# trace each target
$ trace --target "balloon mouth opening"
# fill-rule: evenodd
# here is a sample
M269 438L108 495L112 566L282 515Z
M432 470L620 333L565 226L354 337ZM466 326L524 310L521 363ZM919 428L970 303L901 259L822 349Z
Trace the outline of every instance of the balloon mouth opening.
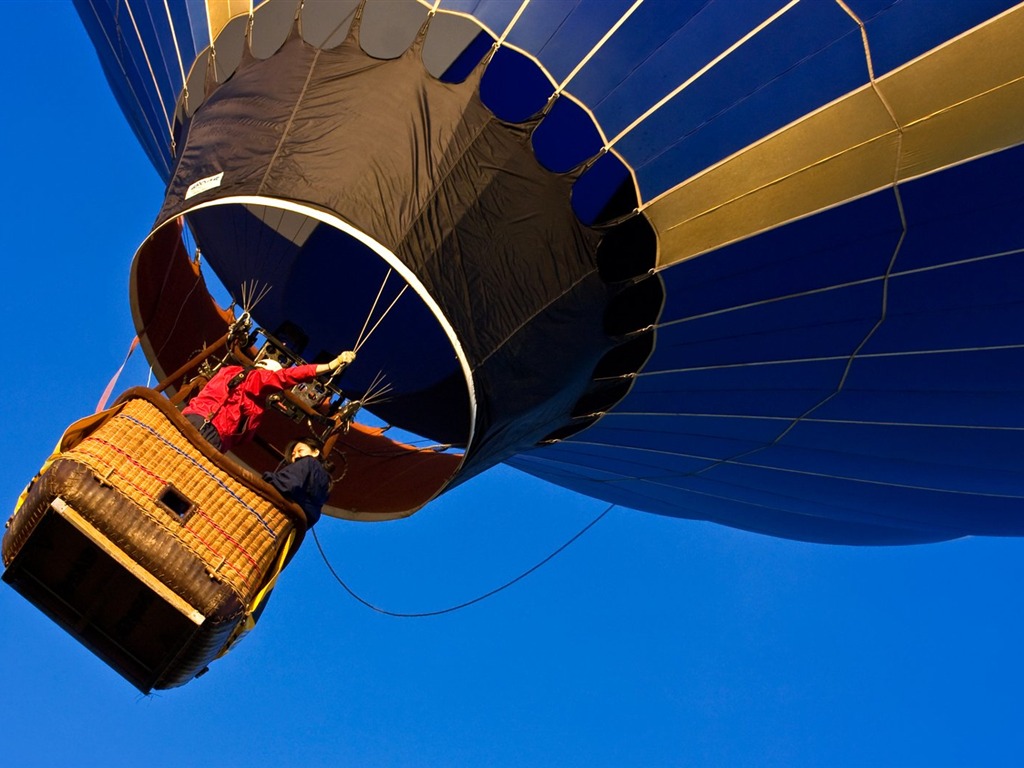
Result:
M355 425L339 439L333 455L336 484L324 513L348 519L379 520L410 515L443 491L459 471L475 425L475 397L468 363L453 330L424 287L388 250L340 218L293 202L263 197L211 200L159 225L139 248L132 265L131 292L132 310L143 349L159 378L181 368L200 350L222 337L234 317L248 310L255 324L306 362L325 362L344 350L357 349L357 358L336 382L348 398L363 404ZM235 456L258 471L274 467L277 457L271 448L306 427L268 409L258 439L235 451ZM190 378L194 370L184 374L175 386Z
M242 197L219 200L193 208L184 216L198 248L237 306L249 311L258 324L289 345L292 352L311 362L329 360L342 350L358 350L358 360L344 373L343 386L389 425L437 442L465 447L472 438L475 411L472 379L468 362L451 325L418 278L384 246L340 218L311 207L272 198ZM244 306L244 293L261 298L252 306ZM444 421L429 415L438 412L446 414Z

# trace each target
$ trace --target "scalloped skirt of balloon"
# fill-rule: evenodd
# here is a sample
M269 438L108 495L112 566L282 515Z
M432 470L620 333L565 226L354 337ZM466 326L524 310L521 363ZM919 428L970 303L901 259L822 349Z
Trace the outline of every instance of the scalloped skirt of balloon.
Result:
M220 83L207 82L202 102L189 114L178 111L176 162L156 228L135 256L132 281L133 314L147 357L163 372L177 370L196 350L222 335L229 318L214 306L182 241L182 233L193 241L236 303L247 293L262 297L251 316L269 333L286 339L306 361L327 360L342 350L358 348L357 357L340 384L400 437L355 430L335 453L346 470L329 503L344 518L379 519L410 514L448 487L513 456L587 428L625 395L653 348L654 325L664 303L663 285L653 273L657 244L647 219L636 212L634 188L624 168L608 176L599 166L613 155L596 146L577 147L576 118L565 123L562 109L498 117L481 94L509 90L486 79L504 57L486 58L459 82L441 81L428 72L421 57L422 35L396 59L377 59L362 50L356 23L344 42L333 48L317 48L303 41L297 26L269 59L256 58L246 47L236 71ZM240 458L259 468L258 457L240 452Z
M23 494L2 538L3 580L143 692L179 686L201 674L255 624L282 569L300 545L307 524L301 509L280 497L272 487L215 451L163 396L146 388L129 389L110 409L78 421L67 430L58 447Z

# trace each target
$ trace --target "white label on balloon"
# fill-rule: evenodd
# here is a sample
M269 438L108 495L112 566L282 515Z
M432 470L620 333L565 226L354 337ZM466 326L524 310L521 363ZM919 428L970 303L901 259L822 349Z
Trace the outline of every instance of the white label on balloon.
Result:
M189 186L185 194L185 201L196 195L219 186L223 177L224 173L222 172L213 176L207 177L195 182Z

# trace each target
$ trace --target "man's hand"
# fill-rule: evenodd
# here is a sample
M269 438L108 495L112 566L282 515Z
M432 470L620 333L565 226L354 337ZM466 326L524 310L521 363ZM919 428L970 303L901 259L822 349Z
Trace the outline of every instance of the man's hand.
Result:
M332 360L327 363L319 364L316 369L316 374L321 375L329 373L333 374L347 366L355 359L356 355L355 351L345 351Z
M333 372L339 370L352 362L356 357L356 353L353 351L344 351L329 363L330 369Z

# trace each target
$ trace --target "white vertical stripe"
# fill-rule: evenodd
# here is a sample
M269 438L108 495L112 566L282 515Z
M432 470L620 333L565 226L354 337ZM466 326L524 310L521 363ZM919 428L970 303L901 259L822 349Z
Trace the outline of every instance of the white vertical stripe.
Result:
M128 12L134 28L155 88L157 96L167 124L168 137L173 138L171 119L161 93L159 84L139 29L132 11L129 0L124 0L126 8Z
M610 148L642 123L677 95L715 66L798 4L801 0L791 0L790 2L708 63L697 72L655 104L623 130L608 143L607 147Z
M556 93L560 93L593 56L597 53L612 36L645 0L637 0L616 23L610 28L596 45L586 55L576 66L556 89Z
M531 0L523 0L519 8L514 16L511 20L506 28L496 42L496 45L502 45L507 37L515 26Z
M176 33L168 2L168 0L164 0L164 5L169 27L171 32L172 39L179 64L179 68L182 80L182 90L187 101L188 94L187 89L187 79L179 44L177 40Z

